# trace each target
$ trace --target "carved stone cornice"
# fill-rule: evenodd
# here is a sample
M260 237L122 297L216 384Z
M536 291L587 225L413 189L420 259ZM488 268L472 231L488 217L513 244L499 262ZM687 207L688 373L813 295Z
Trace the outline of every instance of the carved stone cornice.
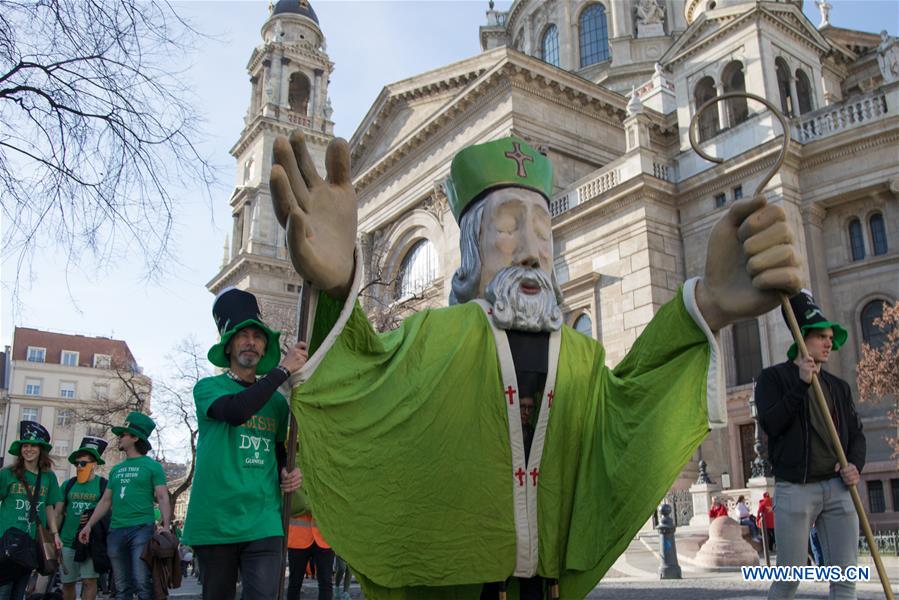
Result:
M862 151L885 145L891 145L895 147L899 140L899 129L894 128L890 130L860 139L856 137L837 147L814 153L814 146L819 143L823 145L827 142L828 138L813 141L803 147L803 154L809 156L801 161L802 168L810 168L857 154ZM883 120L877 124L882 126Z
M780 148L780 142L777 138L749 151L755 155L744 159L744 164L734 170L733 163L738 157L732 158L721 164L695 175L690 178L700 177L708 180L691 188L683 182L677 186L683 190L680 201L681 204L686 204L742 181L771 167L776 159L776 154ZM794 144L789 152L793 153L798 152Z
M571 294L576 293L585 289L590 289L595 287L600 281L603 276L599 273L592 271L588 273L569 280L566 282L559 285L563 293L563 296L567 298Z
M825 208L813 203L800 205L800 213L804 222L819 228L822 226L827 214L827 210Z
M299 278L289 260L262 256L249 253L242 250L238 255L225 265L219 271L205 286L213 293L217 293L229 282L254 273L261 273L274 275L286 281L292 281Z
M814 49L820 56L830 52L830 45L816 30L812 30L799 21L790 5L777 6L769 2L763 5L757 5L742 14L727 13L719 17L710 18L706 16L696 23L696 31L681 43L675 42L670 51L663 55L662 60L666 66L682 62L691 56L726 37L739 27L754 23L759 24L764 20L771 24L794 39ZM702 39L701 35L704 27L713 20L726 23ZM795 26L786 21L785 16L793 18ZM669 59L667 54L674 54Z
M257 115L243 131L238 141L230 150L232 156L239 157L260 134L265 131L273 132L277 135L289 136L297 126L291 123L286 123L271 117ZM303 132L306 140L314 145L326 146L334 137L310 128L304 128Z
M489 71L483 73L459 96L399 142L386 154L357 174L354 183L357 188L364 188L380 178L395 164L419 146L433 140L436 132L441 131L448 124L455 126L464 119L464 114L475 104L478 108L499 92L512 88L521 90L545 100L618 128L625 117L626 99L619 94L595 85L519 53L514 53L515 60L510 60L511 54L507 50L507 55ZM655 127L661 129L668 125L669 119L653 111L646 112ZM353 150L353 156L358 157L369 140L373 130L361 135ZM382 107L380 112L384 115L391 114ZM520 57L523 62L517 62Z

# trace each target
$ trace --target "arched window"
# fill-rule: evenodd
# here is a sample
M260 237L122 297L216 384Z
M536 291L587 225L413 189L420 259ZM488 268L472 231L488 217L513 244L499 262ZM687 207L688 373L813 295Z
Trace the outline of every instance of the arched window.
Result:
M796 87L798 111L800 115L813 111L812 92L812 87L809 79L805 72L801 69L797 69L795 74L796 76Z
M743 65L740 61L733 61L726 66L723 72L722 77L723 89L724 93L735 92L745 92L745 83ZM746 98L735 98L726 101L726 107L728 120L728 125L732 127L747 120L748 118L748 107Z
M303 115L307 115L307 108L310 95L311 84L308 78L303 73L295 72L290 76L289 83L289 95L288 100L291 111Z
M699 124L699 140L703 141L711 138L718 132L719 126L718 104L715 104L702 113ZM709 100L716 97L716 93L714 81L709 75L701 79L697 84L694 91L695 110L699 110L702 105Z
M880 299L867 303L863 309L861 315L861 324L863 340L869 347L876 348L882 346L886 339L889 330L881 328L874 324L875 320L881 318L883 315L884 302Z
M415 243L402 260L399 273L399 284L396 289L396 295L397 299L417 294L423 291L437 276L437 256L432 244L429 240L423 239Z
M592 320L589 315L585 313L579 316L576 320L574 324L574 329L579 332L589 337L593 337L593 329Z
M865 250L861 222L857 219L853 219L849 224L849 236L852 260L855 261L861 260L865 258Z
M878 213L871 216L869 220L869 224L873 248L873 254L876 256L886 254L888 250L888 247L884 221L882 214Z
M791 117L793 113L793 100L791 96L790 85L790 78L789 69L784 59L778 56L775 61L777 83L780 97L781 109L784 114Z
M556 25L550 25L544 33L541 46L542 50L542 59L546 62L555 66L560 66L559 57L559 34Z
M608 29L605 8L602 4L596 3L589 6L580 14L579 21L580 68L609 59Z

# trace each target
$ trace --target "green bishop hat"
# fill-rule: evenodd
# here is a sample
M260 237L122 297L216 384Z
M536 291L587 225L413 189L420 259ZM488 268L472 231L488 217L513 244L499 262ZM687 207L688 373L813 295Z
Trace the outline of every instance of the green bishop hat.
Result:
M521 187L538 192L549 202L552 191L552 166L550 160L518 137L512 136L493 141L468 147L457 153L451 164L450 175L445 184L449 203L457 222L471 204L493 190L506 187Z
M135 436L149 444L149 437L155 428L155 423L149 416L135 411L128 414L123 426L119 427L113 427L111 430L114 435L119 436L125 433L128 433Z

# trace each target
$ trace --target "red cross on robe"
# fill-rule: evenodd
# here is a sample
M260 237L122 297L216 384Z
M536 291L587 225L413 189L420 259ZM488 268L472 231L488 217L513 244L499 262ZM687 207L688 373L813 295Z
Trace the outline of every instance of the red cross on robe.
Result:
M537 485L537 479L539 475L539 471L536 467L531 470L530 475L532 479L533 483L533 487Z
M554 396L554 391L550 390L547 395L548 399L548 408L552 408Z
M514 403L514 396L516 393L518 391L511 387L511 385L506 388L505 394L509 399L509 404L511 407Z
M519 486L524 486L525 480L527 474L520 466L514 474L515 477L518 478L518 482Z

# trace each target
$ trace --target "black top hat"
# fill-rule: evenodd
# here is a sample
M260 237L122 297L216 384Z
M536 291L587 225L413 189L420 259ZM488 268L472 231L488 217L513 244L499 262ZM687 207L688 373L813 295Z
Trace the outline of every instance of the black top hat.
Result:
M808 329L823 328L833 328L833 351L837 350L844 344L848 337L848 333L840 324L827 320L820 308L816 303L810 291L805 288L789 299L797 322L803 336L807 335ZM792 360L796 358L798 351L795 341L789 348L787 353L788 359ZM781 311L786 322L786 315L782 307Z
M68 458L68 462L74 464L77 455L86 453L92 455L99 466L106 463L101 457L106 448L108 443L105 439L91 436L85 436L82 440L79 448L72 452Z
M50 442L50 433L40 423L33 421L20 421L20 434L18 440L13 441L9 449L9 454L17 456L19 455L21 444L30 444L44 446L48 451L52 449Z
M240 329L250 326L258 327L266 334L267 342L264 356L260 360L257 366L257 373L265 374L277 365L280 358L280 348L279 344L280 332L270 329L262 320L256 297L251 293L235 288L228 288L219 294L213 305L213 315L221 340L208 351L208 358L214 365L224 368L230 367L230 360L225 351L231 337Z

